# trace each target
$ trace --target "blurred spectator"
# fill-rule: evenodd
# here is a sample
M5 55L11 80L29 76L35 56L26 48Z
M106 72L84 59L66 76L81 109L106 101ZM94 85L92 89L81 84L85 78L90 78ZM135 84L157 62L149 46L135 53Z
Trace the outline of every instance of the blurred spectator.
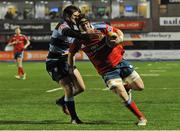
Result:
M18 11L15 11L15 13L13 17L14 19L18 20L22 20L23 18L22 13Z
M52 10L49 14L50 19L55 19L57 16L57 12L53 11Z
M12 20L13 18L13 12L12 14L11 10L8 10L5 16L5 20L6 19Z
M23 18L26 19L27 19L27 12L28 14L27 10L24 10L23 13Z
M109 17L109 12L108 12L104 13L104 14L102 18L104 19L108 19Z

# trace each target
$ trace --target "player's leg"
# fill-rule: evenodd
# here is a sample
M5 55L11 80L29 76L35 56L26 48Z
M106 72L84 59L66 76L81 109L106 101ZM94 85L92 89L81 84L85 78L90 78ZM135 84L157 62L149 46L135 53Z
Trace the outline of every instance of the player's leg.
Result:
M144 89L144 85L142 80L139 75L134 69L132 65L125 60L124 61L123 59L122 64L120 67L121 72L120 75L121 73L121 78L123 78L123 80L124 80L126 84L124 84L124 86L128 94L130 99L129 98L130 102L132 100L131 95L131 89L136 90L140 90ZM135 103L133 101L131 105L131 102L129 105L127 102L127 107L139 118L139 122L136 124L141 125L146 125L147 121L145 117L140 115L138 117L138 114L132 110L134 108L136 112L136 109L138 109ZM138 110L137 111L138 113Z
M59 81L64 77L67 77L63 74L65 73L62 73L62 69L64 68L63 64L60 63L59 65L59 60L49 60L47 61L46 62L46 70L52 79L52 80L57 82L59 85ZM66 105L65 106L64 96L60 99L56 100L56 104L61 107L62 107L62 111L66 114L69 115L69 112Z
M18 72L18 75L14 76L18 79L21 79L22 78L24 74L24 70L22 65L23 57L23 53L21 52L16 52L14 56L16 60Z
M81 75L77 68L74 69L74 74L75 75L71 76L71 78L74 84L73 93L74 97L75 96L81 93L85 90L85 85ZM57 100L56 99L56 104L61 105L63 105L64 101L64 94L62 97Z
M139 90L140 91L144 89L144 85L143 81L137 72L134 70L130 75L125 78L124 79L124 80L126 84L125 86L127 90L128 89Z
M69 114L73 116L74 112L73 114L75 108L73 107L74 103L74 98L73 100L74 93L73 88L75 87L74 84L73 79L68 73L68 66L66 61L59 60L57 61L51 61L51 60L46 62L46 69L53 80L57 82L61 85L62 85L65 90L65 95L56 101L56 104L62 107L63 111L65 114ZM83 88L84 91L84 87L85 87L83 82L82 80L80 84L79 84L81 87L82 89L78 91L82 91ZM81 122L77 120L79 119L74 120L78 123L80 123ZM71 90L69 92L67 91L70 87ZM77 80L81 80L83 79L77 78ZM67 89L65 88L66 86L67 88ZM74 119L72 122L73 123ZM71 106L72 104L72 108ZM72 114L71 112L72 110Z
M24 81L26 79L26 75L24 71L22 63L23 61L23 52L18 52L16 55L16 59L18 70L18 74L20 80L21 77Z
M74 70L74 74L72 75L71 76L72 79L74 84L73 95L75 96L81 93L85 90L85 85L82 77L78 69L76 67Z
M126 91L122 81L120 78L116 78L118 79L111 79L107 81L107 84L110 89L123 99L126 106L139 120L138 125L146 125L147 121L145 117L139 109L134 101L131 100L127 93L127 91Z
M73 90L74 85L72 81L71 80L70 76L66 76L68 77L65 77L59 81L59 84L61 84L64 90L65 98L64 96L65 105L67 106L69 113L71 117L71 123L74 124L80 124L83 122L78 118L75 108L75 103L74 99Z
M126 77L124 76L129 76L130 73L131 75L131 68L123 68L125 67L129 67L125 65L127 64L125 63L121 62L123 63L118 64L115 69L106 73L102 76L105 82L109 88L110 89L120 96L124 101L125 104L128 109L130 109L130 111L134 113L134 115L140 120L138 121L145 120L146 120L144 116L138 108L135 103L129 96L123 84L122 78Z

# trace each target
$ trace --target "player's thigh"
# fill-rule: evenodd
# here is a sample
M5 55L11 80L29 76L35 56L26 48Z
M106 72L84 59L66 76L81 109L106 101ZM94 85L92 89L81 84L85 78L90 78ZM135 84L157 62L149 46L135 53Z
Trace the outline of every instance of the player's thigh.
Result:
M124 81L130 85L133 89L142 90L144 89L144 85L143 81L137 72L134 70L130 75L125 78L124 77Z
M82 88L80 89L85 90L85 86L84 81L78 69L76 68L75 67L74 72L75 80L77 88Z
M74 96L73 95L73 88L74 86L71 78L69 74L68 76L64 77L63 78L59 80L59 84L62 85L62 86L64 90L65 96L70 97Z
M110 90L114 88L115 87L117 86L115 85L122 84L122 79L120 75L121 69L117 68L115 69L114 69L103 74L102 77L103 79L106 84L106 85Z
M125 101L128 101L129 97L126 91L124 85L123 87L123 82L121 78L117 78L115 79L111 79L106 82L110 90L111 90L119 96Z

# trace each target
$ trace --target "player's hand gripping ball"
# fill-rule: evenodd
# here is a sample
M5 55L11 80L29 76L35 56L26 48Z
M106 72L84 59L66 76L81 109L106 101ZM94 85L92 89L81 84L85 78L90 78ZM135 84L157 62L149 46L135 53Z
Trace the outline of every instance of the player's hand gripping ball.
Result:
M108 37L109 35L110 40L114 40L118 37L117 33L113 32L108 32Z
M116 46L116 41L118 37L117 33L113 32L108 32L108 40L107 44L109 47L113 47Z

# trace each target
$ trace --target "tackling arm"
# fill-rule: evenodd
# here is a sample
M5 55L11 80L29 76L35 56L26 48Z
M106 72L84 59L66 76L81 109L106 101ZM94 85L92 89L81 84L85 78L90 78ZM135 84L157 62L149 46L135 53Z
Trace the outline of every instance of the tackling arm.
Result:
M75 39L74 43L71 44L69 49L68 58L69 72L69 73L73 73L73 68L75 64L75 57L74 57L76 53L77 52L78 52L81 46L79 42L79 40Z
M72 37L82 40L86 40L87 41L91 39L89 37L88 34L82 34L79 32L73 30L69 28L66 28L62 30L62 34L66 36Z

